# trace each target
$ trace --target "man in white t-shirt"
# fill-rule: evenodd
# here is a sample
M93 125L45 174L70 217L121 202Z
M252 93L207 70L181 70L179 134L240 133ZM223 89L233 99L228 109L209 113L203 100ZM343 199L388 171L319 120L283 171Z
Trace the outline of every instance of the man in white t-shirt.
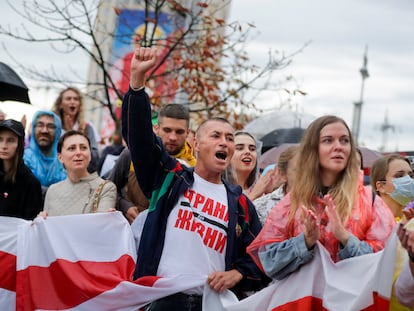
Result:
M210 119L201 124L196 133L194 148L198 160L194 169L186 167L168 154L161 141L152 131L150 102L144 88L145 82L145 73L155 66L157 59L156 48L137 48L132 59L130 87L123 100L122 122L123 136L128 145L138 181L144 193L151 201L140 240L135 278L146 276L173 277L179 275L189 275L195 278L206 277L205 285L186 288L182 292L154 301L149 305L148 310L201 310L203 287L208 286L220 293L229 288L239 296L242 292L260 289L263 284L262 279L263 275L246 252L246 248L260 231L261 225L253 205L243 194L240 187L226 183L222 178L223 173L229 164L234 151L234 130L227 120L220 118Z

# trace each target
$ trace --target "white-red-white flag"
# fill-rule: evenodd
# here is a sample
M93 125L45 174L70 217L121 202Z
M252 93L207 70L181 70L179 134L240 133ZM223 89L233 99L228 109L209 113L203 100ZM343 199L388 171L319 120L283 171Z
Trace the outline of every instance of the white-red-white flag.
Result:
M135 268L136 250L130 226L120 212L112 213L49 217L45 219L39 217L31 224L21 227L18 233L17 248L16 310L123 310L128 311L136 310L148 303L159 298L205 283L205 278L190 276L179 276L172 278L145 277L132 282L132 275Z
M0 258L0 310L9 311L15 310L16 290L16 265L17 243L17 236L20 227L29 223L28 221L12 217L0 217Z
M132 282L136 252L131 229L120 212L95 214L52 217L45 219L37 218L34 223L9 217L0 217L0 310L117 310L128 311L137 310L149 302L174 293L205 284L206 276L183 275L172 278L146 277ZM208 311L235 310L257 311L268 310L287 311L298 310L386 310L388 307L397 241L396 235L393 234L385 249L378 253L361 256L333 263L326 251L321 245L317 246L315 259L282 281L277 281L261 291L240 302L229 291L220 295L205 286L203 301L203 310Z
M370 311L379 311L388 310L391 291L397 242L397 236L393 233L384 250L376 253L351 258L335 263L331 259L325 248L319 242L316 249L315 258L309 263L303 266L297 271L281 281L276 281L261 291L239 302L233 298L225 300L221 298L221 310L234 311L246 310L253 311L314 311L321 310L344 311L355 311L359 310Z

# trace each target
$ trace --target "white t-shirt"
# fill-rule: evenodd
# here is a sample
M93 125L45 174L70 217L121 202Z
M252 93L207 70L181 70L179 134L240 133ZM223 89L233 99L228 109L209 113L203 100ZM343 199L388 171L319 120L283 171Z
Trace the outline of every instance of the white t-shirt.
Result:
M214 184L209 182L194 174L194 182L193 187L187 190L179 199L178 204L174 207L169 216L167 222L164 247L158 269L157 275L165 277L185 274L186 275L208 276L212 272L225 270L225 254L227 242L228 218L228 203L226 190L224 184ZM190 294L203 294L203 287L186 290L185 293Z

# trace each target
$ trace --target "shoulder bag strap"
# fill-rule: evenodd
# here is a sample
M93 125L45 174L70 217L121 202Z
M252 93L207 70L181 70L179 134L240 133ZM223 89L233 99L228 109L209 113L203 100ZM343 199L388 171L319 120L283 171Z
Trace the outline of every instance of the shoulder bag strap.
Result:
M92 209L92 213L95 213L97 211L100 198L100 194L102 193L103 188L108 181L109 180L104 180L104 181L100 183L96 190L94 195Z

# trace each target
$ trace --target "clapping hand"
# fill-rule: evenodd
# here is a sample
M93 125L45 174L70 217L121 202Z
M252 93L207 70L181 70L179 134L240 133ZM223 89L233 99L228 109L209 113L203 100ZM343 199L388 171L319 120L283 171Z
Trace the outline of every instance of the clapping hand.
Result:
M348 232L343 225L342 221L338 213L335 205L332 198L329 194L328 194L323 197L323 200L326 206L325 210L329 220L330 227L335 237L340 241L343 246L345 246L347 242L349 237L349 233Z
M309 209L302 205L301 209L302 208L304 216L304 221L305 231L304 229L305 242L308 249L312 249L316 243L320 236L320 231L317 217L313 211Z

